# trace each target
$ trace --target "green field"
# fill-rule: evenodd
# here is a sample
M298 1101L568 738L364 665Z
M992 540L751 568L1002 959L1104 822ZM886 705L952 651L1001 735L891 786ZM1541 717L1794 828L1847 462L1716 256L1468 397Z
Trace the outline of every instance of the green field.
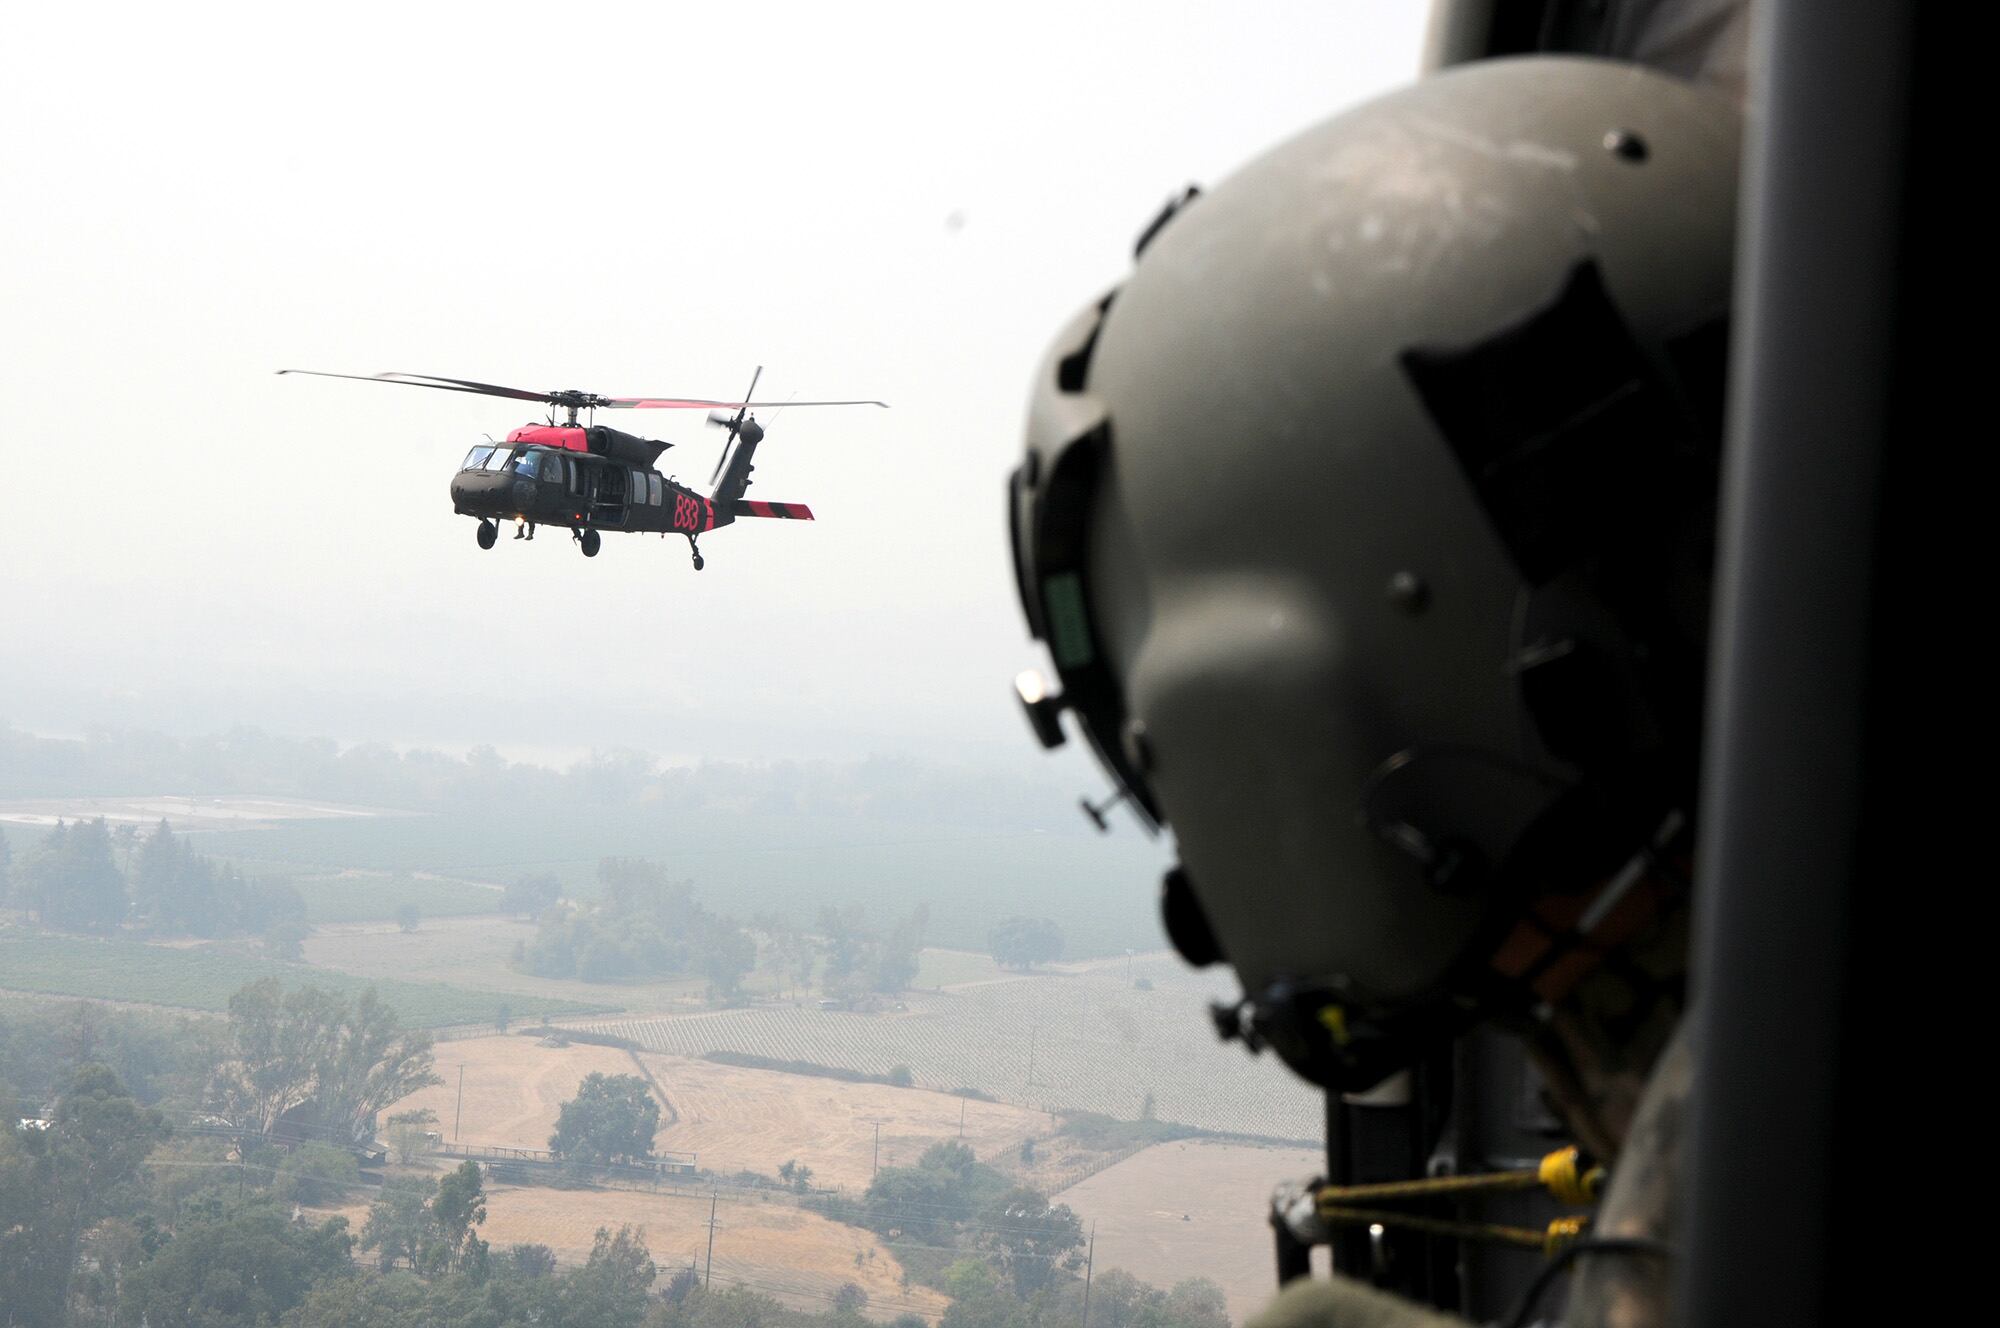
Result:
M585 808L543 813L499 806L447 814L287 822L252 829L199 832L188 837L200 851L254 864L259 871L323 875L348 868L380 872L424 872L503 883L530 871L552 871L575 898L595 893L595 864L603 856L647 857L693 883L704 904L742 919L769 910L809 926L821 906L860 904L874 925L885 925L927 902L931 919L927 944L983 951L989 927L1008 915L1053 917L1065 933L1069 957L1116 955L1164 947L1155 901L1166 850L1125 823L1107 837L1069 831L996 833L942 825L822 816Z
M168 947L132 941L29 934L0 934L0 989L133 1002L206 1011L225 1010L232 994L251 981L275 975L289 985L314 985L354 996L371 984L409 1025L433 1027L490 1020L503 1000L514 1018L586 1013L611 1007L567 1000L469 990L438 984L360 978L329 970L276 961L227 946Z
M415 903L423 917L500 913L502 893L467 881L416 878L403 873L297 877L292 880L306 903L308 921L316 924L365 922L392 919L405 903Z

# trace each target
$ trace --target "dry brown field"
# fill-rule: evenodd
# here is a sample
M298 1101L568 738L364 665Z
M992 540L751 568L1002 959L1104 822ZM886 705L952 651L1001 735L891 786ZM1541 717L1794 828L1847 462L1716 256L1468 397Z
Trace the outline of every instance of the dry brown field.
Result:
M1051 1129L1049 1116L1025 1107L966 1099L940 1092L733 1067L697 1059L647 1053L642 1057L664 1089L679 1120L659 1131L658 1148L697 1152L702 1169L725 1174L744 1169L773 1175L784 1162L795 1159L813 1168L815 1185L865 1190L874 1171L878 1125L881 1167L914 1165L926 1147L962 1137L981 1160L992 1160Z
M444 1138L474 1145L546 1149L562 1103L574 1097L579 1084L591 1072L614 1074L637 1072L629 1055L615 1048L577 1044L562 1048L540 1046L536 1038L525 1036L497 1036L442 1043L437 1050L436 1069L445 1082L407 1097L380 1114L384 1123L394 1113L427 1107L436 1112ZM463 1070L463 1112L458 1134L454 1134L461 1066Z
M791 1159L813 1168L815 1185L865 1188L874 1172L878 1124L881 1166L912 1165L930 1144L963 1137L980 1159L995 1160L1018 1152L1021 1140L1049 1132L1050 1118L1029 1108L970 1100L942 1093L727 1066L702 1060L647 1053L641 1057L666 1094L656 1149L696 1153L702 1169L725 1175L746 1170L772 1175ZM445 1138L476 1145L546 1149L561 1108L588 1073L629 1074L638 1072L628 1052L583 1044L550 1048L531 1036L512 1035L462 1039L439 1045L436 1068L445 1083L414 1093L382 1114L427 1107L437 1112ZM461 1066L465 1072L462 1122L454 1136Z
M1204 1275L1223 1287L1232 1319L1240 1324L1275 1294L1273 1252L1266 1218L1271 1191L1278 1182L1323 1172L1323 1154L1313 1149L1179 1141L1148 1148L1055 1196L1096 1228L1096 1270L1120 1268L1163 1289L1184 1278Z
M910 1311L935 1319L948 1303L944 1296L918 1285L903 1288L901 1264L866 1231L836 1223L784 1202L725 1197L717 1203L712 1276L716 1285L748 1285L807 1311L824 1311L843 1282L855 1282L869 1295L867 1314L882 1321ZM586 1261L598 1228L643 1227L645 1242L664 1279L676 1266L705 1266L711 1202L707 1196L658 1195L626 1190L568 1190L500 1185L488 1189L488 1216L479 1233L497 1251L517 1242L547 1244L564 1265ZM366 1204L339 1210L358 1234L367 1219Z

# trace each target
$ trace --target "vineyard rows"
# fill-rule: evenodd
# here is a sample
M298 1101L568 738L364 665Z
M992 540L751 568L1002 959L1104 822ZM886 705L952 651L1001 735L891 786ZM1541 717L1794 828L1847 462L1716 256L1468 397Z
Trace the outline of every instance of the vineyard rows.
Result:
M969 1086L1003 1100L1052 1110L1083 1109L1125 1119L1138 1119L1150 1093L1157 1118L1209 1130L1302 1140L1318 1138L1324 1114L1319 1097L1269 1057L1252 1059L1239 1047L1218 1043L1205 1012L1207 1001L1227 994L1220 983L1160 960L1139 961L1134 975L1151 978L1153 990L1136 990L1122 971L1039 976L938 993L908 993L905 1012L872 1015L823 1010L814 1006L776 1005L695 1015L572 1021L575 1025L625 1037L655 1052L692 1056L727 1051L883 1074L898 1064L909 1067L918 1086L939 1089Z

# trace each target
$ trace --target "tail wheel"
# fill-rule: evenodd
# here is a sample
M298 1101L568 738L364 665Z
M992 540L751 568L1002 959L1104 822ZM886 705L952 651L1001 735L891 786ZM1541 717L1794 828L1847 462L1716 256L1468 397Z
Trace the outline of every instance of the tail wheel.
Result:
M593 529L587 529L582 533L580 539L581 549L585 557L595 557L599 551L601 544L601 535Z
M497 526L489 520L481 520L478 525L476 533L476 539L480 548L485 549L492 548L497 538Z

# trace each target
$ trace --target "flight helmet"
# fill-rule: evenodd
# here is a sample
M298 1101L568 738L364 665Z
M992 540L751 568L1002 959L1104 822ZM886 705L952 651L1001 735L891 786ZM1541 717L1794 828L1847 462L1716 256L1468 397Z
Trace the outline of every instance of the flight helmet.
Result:
M1366 1088L1481 1011L1533 1012L1639 925L1629 865L1672 854L1694 783L1740 129L1730 102L1669 77L1611 61L1534 57L1463 65L1334 117L1267 152L1210 192L1180 198L1142 235L1133 273L1062 330L1033 383L1026 457L1009 484L1018 592L1032 633L1047 644L1057 680L1023 674L1020 697L1044 743L1061 742L1066 710L1141 819L1170 826L1181 857L1162 889L1168 934L1190 962L1232 964L1246 999L1218 1021L1328 1087Z

